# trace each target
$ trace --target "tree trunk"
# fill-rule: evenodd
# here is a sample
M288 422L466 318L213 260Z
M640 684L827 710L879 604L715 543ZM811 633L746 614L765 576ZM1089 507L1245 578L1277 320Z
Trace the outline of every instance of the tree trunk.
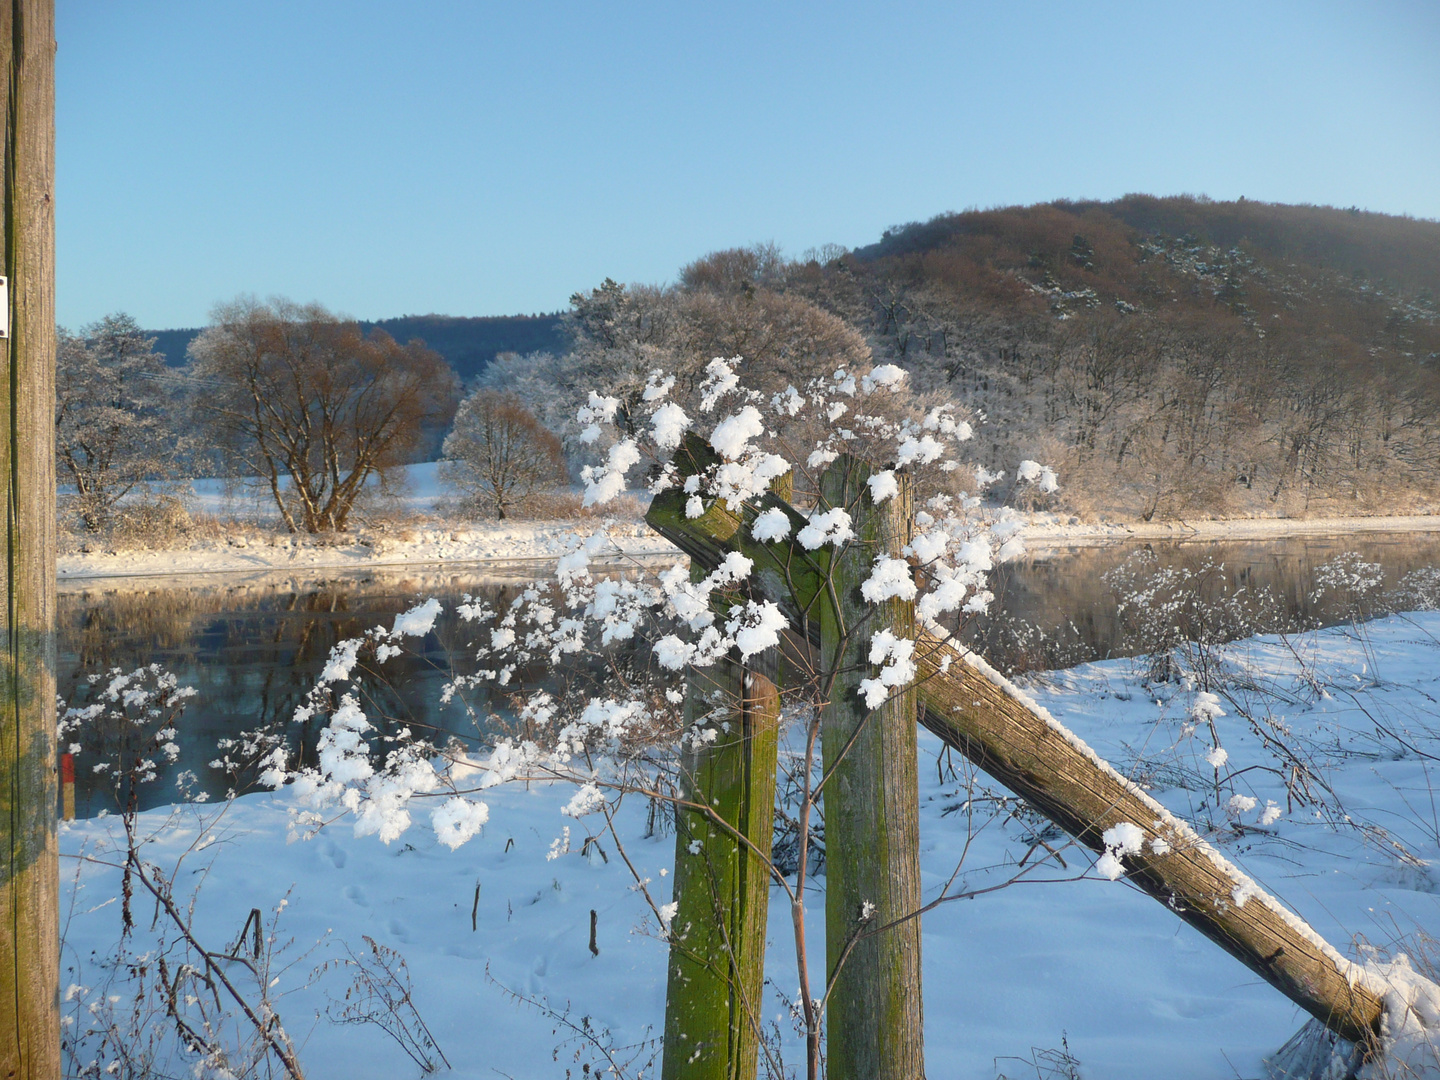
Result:
M6 561L0 584L4 610L3 658L0 662L0 942L0 1076L8 1080L52 1080L59 1077L57 789L55 754L55 554L54 392L55 348L53 183L54 171L54 0L2 0L0 31L6 49L3 249L10 301L9 338L1 341L0 467L6 483Z
M918 804L916 700L913 686L903 686L873 711L863 700L858 684L874 670L869 660L872 633L887 628L898 638L915 638L914 601L892 598L875 605L860 595L877 555L899 556L909 540L911 501L909 478L900 476L900 492L877 506L872 502L867 482L872 472L869 464L844 454L828 467L820 482L822 505L847 509L856 537L831 562L830 584L820 604L822 678L834 677L822 713L823 801L826 844L827 1070L832 1080L922 1080L924 1073L920 949L921 945Z
M698 722L720 728L714 743L682 746L682 799L706 805L726 824L722 825L707 812L682 806L677 809L674 897L678 907L672 919L662 1078L669 1080L747 1080L755 1076L759 1044L777 760L779 697L771 680L729 659L689 674L686 727Z

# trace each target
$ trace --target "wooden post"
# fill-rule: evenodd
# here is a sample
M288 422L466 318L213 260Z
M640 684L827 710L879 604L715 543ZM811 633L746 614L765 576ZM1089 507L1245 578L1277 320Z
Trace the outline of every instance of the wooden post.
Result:
M1344 1038L1364 1044L1378 1033L1384 1003L1365 981L1353 981L1346 961L1298 917L1284 910L1193 831L1047 719L1036 714L1008 683L949 645L923 634L919 643L921 723L1093 851L1104 851L1103 831L1124 821L1138 826L1146 839L1140 854L1123 856L1127 878Z
M1154 840L1157 805L1037 713L969 657L923 633L918 640L920 718L937 735L1094 850L1102 850L1102 831L1121 820L1133 823ZM1331 1029L1351 1041L1365 1041L1378 1029L1383 1009L1381 998L1361 982L1351 983L1347 962L1301 919L1257 898L1237 906L1235 889L1252 883L1234 867L1222 869L1212 848L1184 826L1168 852L1124 857L1131 880ZM757 510L781 508L798 528L805 519L775 495L764 495L759 508L733 514L719 503L698 519L685 518L683 492L675 491L656 496L645 520L704 567L713 568L732 550L756 560L753 588L782 607L796 632L818 644L818 627L812 617L822 579L812 555L797 544L757 543L748 532ZM719 459L703 440L692 435L677 454L682 477Z
M681 799L709 807L725 826L703 810L682 806L677 808L674 898L678 906L670 925L671 940L662 1077L668 1080L750 1080L757 1072L777 761L779 700L775 685L766 677L729 659L690 673L686 707L687 728L698 722L719 732L712 743L682 746Z
M61 807L61 816L64 821L73 821L76 813L74 755L70 753L60 754L60 771L62 802Z
M903 687L873 711L861 696L858 684L876 670L869 658L872 634L884 628L900 638L914 639L914 601L892 598L875 605L860 594L878 555L900 558L912 525L909 478L900 476L900 492L876 506L867 483L872 471L867 463L844 454L831 464L820 480L821 509L838 506L850 513L856 538L831 558L829 584L820 602L821 678L834 677L822 713L823 800L826 846L827 1074L834 1080L922 1080L924 1074L920 920L914 916L921 906L919 855L916 701L913 686Z
M0 582L4 611L0 669L0 921L0 1074L8 1080L52 1080L59 1077L57 786L55 751L55 538L54 407L55 319L54 296L54 0L0 0L0 30L5 58L4 212L0 240L9 299L8 336L0 341L0 470L5 482L6 551Z

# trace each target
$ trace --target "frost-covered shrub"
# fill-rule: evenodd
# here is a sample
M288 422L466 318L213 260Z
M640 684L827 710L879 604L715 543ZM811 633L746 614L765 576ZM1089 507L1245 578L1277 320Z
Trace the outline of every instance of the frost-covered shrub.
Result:
M1289 628L1281 606L1268 589L1254 590L1232 584L1219 563L1207 558L1194 567L1162 565L1154 552L1148 549L1138 551L1102 577L1117 598L1116 616L1124 651L1140 656L1152 681L1169 682L1189 674L1200 681L1203 689L1211 690L1222 675L1216 668L1214 647L1237 638Z
M451 678L444 695L464 701L472 691L511 695L518 737L483 747L434 746L412 731L386 736L351 687L356 671L387 662L439 614L435 602L337 648L299 716L325 720L316 764L297 769L278 745L266 766L269 783L290 783L308 815L339 809L353 813L357 830L391 840L410 826L415 799L441 803L431 822L456 844L465 838L455 820L478 825L482 790L510 778L549 773L599 782L599 790L623 791L630 769L660 766L679 736L693 745L716 739L728 702L684 714L681 676L733 655L744 661L778 645L787 623L776 604L751 588L752 560L733 552L709 574L693 576L683 562L652 577L605 574L598 564L612 549L602 528L583 538L558 562L556 581L534 584L502 611L467 601L457 611L472 638L473 673ZM896 406L907 376L894 364L853 372L841 368L802 387L765 392L746 385L739 358L711 360L684 406L670 396L676 379L653 370L622 415L621 400L593 391L579 411L580 439L594 449L598 463L583 469L584 507L609 507L643 474L653 495L680 487L688 517L699 517L718 501L757 518L770 485L793 474L814 492L821 472L844 452L879 464L867 490L876 503L894 497L900 477L976 475L956 454L972 438L972 428L944 404L921 411ZM879 556L861 594L874 605L897 595L915 599L919 620L942 638L992 600L985 581L993 565L1019 551L1017 518L1009 512L982 514L977 492L940 493L916 509L905 561ZM761 542L795 541L801 550L828 553L855 543L849 507L819 507L799 522L776 510L755 524ZM863 626L872 670L861 685L866 705L875 707L915 677L914 642L877 625ZM691 430L710 442L720 459L683 479L673 453ZM519 673L539 663L553 674L545 689L520 686ZM1033 483L1053 485L1055 476L1036 465ZM806 429L823 432L813 443L797 441Z
M58 733L61 752L75 755L76 767L96 776L97 785L111 788L118 808L134 811L139 805L139 786L154 781L165 767L177 761L180 754L178 726L187 701L196 694L192 687L180 686L176 676L154 664L127 672L119 668L89 675L59 712ZM186 798L195 778L182 778L181 797Z
M1385 598L1386 609L1393 611L1427 611L1440 610L1440 567L1425 567L1409 572Z
M1380 564L1368 562L1354 552L1343 552L1317 567L1313 575L1313 585L1307 600L1313 605L1324 602L1350 620L1363 620L1377 613L1380 600L1379 589L1384 580L1384 570Z
M149 493L138 499L120 505L115 512L110 538L112 543L122 548L156 549L170 547L193 530L193 521L183 499L175 494L163 493Z

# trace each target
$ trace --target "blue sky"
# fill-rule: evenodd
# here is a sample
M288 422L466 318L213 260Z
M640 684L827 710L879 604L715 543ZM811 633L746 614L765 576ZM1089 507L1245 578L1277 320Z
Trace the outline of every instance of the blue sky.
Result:
M151 328L202 325L212 304L246 292L318 301L360 319L430 312L479 315L555 310L602 279L665 282L687 261L714 249L773 239L792 255L822 243L869 244L888 226L957 209L1139 192L1323 203L1440 219L1440 3L1039 3L461 3L342 0L57 0L58 316L71 328L123 309Z

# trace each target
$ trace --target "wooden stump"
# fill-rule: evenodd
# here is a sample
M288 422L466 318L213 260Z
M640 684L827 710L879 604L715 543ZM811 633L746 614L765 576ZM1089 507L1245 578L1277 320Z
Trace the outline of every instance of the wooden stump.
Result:
M857 687L875 669L869 658L872 633L881 629L914 640L914 602L894 598L875 604L860 595L877 555L899 556L910 535L911 501L908 479L900 477L900 492L877 506L870 498L870 465L844 455L831 464L821 480L822 507L844 507L851 515L856 539L830 558L830 587L820 605L822 677L834 676L822 714L822 755L827 779L823 790L826 860L826 956L830 985L826 1022L827 1067L831 1080L922 1080L924 1070L919 918L914 917L920 906L916 700L913 687L904 687L875 709L868 708Z
M713 811L681 806L677 809L674 897L678 906L672 920L662 1076L668 1080L748 1080L756 1075L763 986L777 757L779 698L773 682L732 659L689 673L686 713L687 727L698 722L718 732L713 742L696 744L688 739L682 749L682 799Z

